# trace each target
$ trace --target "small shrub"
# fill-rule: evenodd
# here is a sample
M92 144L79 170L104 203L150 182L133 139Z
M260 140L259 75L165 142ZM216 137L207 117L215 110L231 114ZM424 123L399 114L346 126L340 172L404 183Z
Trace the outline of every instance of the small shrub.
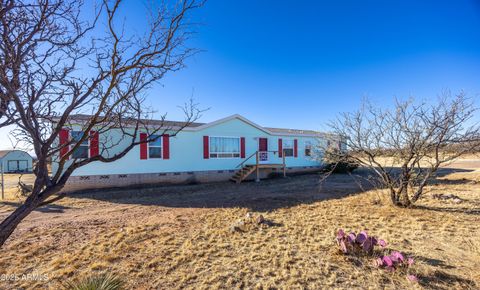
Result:
M401 268L407 268L412 265L413 265L414 261L412 257L405 258L403 254L397 251L393 251L390 255L382 256L376 259L374 263L374 265L378 267L382 267L388 270L393 271L396 269Z
M123 289L125 283L121 279L114 275L107 273L109 274L94 275L83 279L79 281L71 282L67 283L66 289L73 290L116 290Z
M377 238L373 236L368 236L367 232L363 231L358 234L353 232L346 234L341 228L337 234L336 240L340 250L344 254L360 256L374 256L374 250L377 245L384 249L387 245L386 241ZM396 270L403 270L407 274L406 278L410 281L414 282L418 282L418 278L414 275L408 273L408 268L414 264L414 259L410 257L406 257L400 251L393 251L388 255L380 255L373 261L374 267L383 268L392 272Z
M347 153L340 150L336 148L328 148L325 152L322 160L325 164L324 171L328 172L339 173L349 173L358 168L358 163L354 161L351 157L349 157Z
M381 256L374 260L374 266L379 268L383 268L391 272L398 270L404 271L406 273L406 277L409 281L414 282L418 282L417 276L408 273L409 268L414 264L414 259L410 257L405 258L405 257L401 252L397 251L393 251L390 255Z
M378 245L382 248L386 246L386 242L383 240L372 236L368 236L365 231L360 232L358 235L352 232L347 235L341 228L337 234L336 240L339 247L341 251L345 254L368 255L373 255L374 247Z

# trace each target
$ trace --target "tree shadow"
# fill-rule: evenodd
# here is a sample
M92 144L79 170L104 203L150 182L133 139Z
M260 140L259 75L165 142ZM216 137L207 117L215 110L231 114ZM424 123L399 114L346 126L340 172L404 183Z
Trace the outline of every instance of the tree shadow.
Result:
M456 185L467 184L476 182L477 181L466 178L454 179L443 179L448 175L456 173L466 173L476 171L472 169L452 168L440 168L435 174L428 182L432 185L439 185L443 184L448 185ZM391 167L387 170L391 170L391 174L397 177L401 173L401 169L397 167Z
M350 195L360 193L371 189L375 186L368 182L368 176L373 174L367 169L356 169L355 174L356 178L348 174L333 174L320 184L320 173L315 173L290 175L285 178L279 177L261 180L260 182L245 182L238 184L226 182L183 185L161 184L145 185L134 187L128 187L104 189L96 189L73 192L68 195L78 198L94 199L116 203L134 204L184 208L208 208L241 207L256 211L268 211L303 204L309 204L322 200L343 198ZM451 168L442 168L435 177L442 177L455 172L469 172L473 170ZM464 209L471 214L478 214L477 210ZM438 179L432 179L433 182L445 182ZM460 209L451 209L460 212L465 212ZM468 180L461 180L461 182L471 182ZM424 207L428 209L436 209Z
M236 207L247 208L254 211L270 211L280 208L290 207L300 204L309 204L321 200L342 198L349 195L363 192L367 184L361 186L357 183L347 174L335 174L331 176L323 183L319 185L320 174L309 174L290 176L286 178L276 178L266 179L259 182L245 182L238 184L228 182L188 185L158 185L150 187L136 187L111 189L91 190L72 193L68 195L77 198L86 198L118 203L162 206L169 207L200 208L213 208Z
M457 267L453 266L452 266L445 263L445 261L438 259L429 258L420 256L416 256L415 259L423 262L429 265L446 269L453 269Z
M64 206L56 204L50 204L43 206L39 207L33 211L35 211L45 213L63 213L65 209L69 209L69 207ZM17 208L17 207L21 206L22 203L19 202L3 201L1 203L0 201L0 205L4 205L13 207Z
M420 276L419 283L422 287L429 289L443 289L447 290L452 289L475 289L476 285L476 282L470 279L465 278L455 275L446 272L441 270L435 270L433 275L424 276Z
M424 210L439 212L448 213L460 213L470 215L480 215L480 206L475 208L461 207L437 207L421 205L415 205L414 208Z

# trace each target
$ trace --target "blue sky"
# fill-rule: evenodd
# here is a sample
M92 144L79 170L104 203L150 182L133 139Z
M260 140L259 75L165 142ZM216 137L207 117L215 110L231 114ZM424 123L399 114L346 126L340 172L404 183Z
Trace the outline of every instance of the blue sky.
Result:
M326 130L325 124L339 112L355 110L363 97L367 96L379 104L390 104L395 96L405 98L412 96L421 99L435 98L443 89L450 89L453 93L463 89L473 98L479 98L480 90L480 2L472 1L227 1L211 0L196 16L203 24L193 44L197 47L206 50L189 61L189 67L183 71L169 76L164 82L164 87L151 92L152 102L160 107L166 97L168 106L181 101L193 94L202 106L211 108L204 116L204 121L209 121L235 113L239 113L262 125ZM169 116L177 117L172 109Z
M177 108L191 96L204 108L210 108L200 121L207 122L238 113L263 126L327 130L326 123L340 112L356 110L365 95L378 104L387 106L392 103L394 97L406 98L412 96L421 99L431 99L447 88L454 93L463 90L473 99L480 100L480 1L469 0L447 1L257 1L250 0L238 1L211 0L192 16L192 21L199 22L198 33L189 45L204 50L187 61L188 68L167 76L163 81L148 92L148 102L160 112L168 112L169 119L181 119L182 115ZM136 23L140 30L144 13L139 1L126 1L123 8L126 12L126 21ZM3 137L0 148L10 147Z

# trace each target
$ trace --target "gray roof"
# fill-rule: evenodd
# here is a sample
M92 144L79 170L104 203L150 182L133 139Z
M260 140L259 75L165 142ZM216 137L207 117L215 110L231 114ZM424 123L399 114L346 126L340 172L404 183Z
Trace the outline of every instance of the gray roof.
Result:
M178 121L161 120L147 119L140 119L140 121L144 123L148 123L150 125L161 125L169 127L181 127L185 126L188 122ZM91 115L81 114L74 114L68 118L72 121L89 121L92 116ZM205 123L201 123L191 122L188 127L197 127L202 125ZM132 120L132 122L136 122L136 120Z
M0 159L7 155L11 152L18 151L25 153L30 156L30 154L29 153L22 150L14 149L11 149L7 150L0 150Z
M291 129L283 128L277 128L265 127L259 126L273 133L278 134L306 135L311 136L323 136L326 134L321 132L312 130ZM140 120L146 124L154 126L156 125L160 126L173 127L184 127L188 123L181 121L160 120L146 119L142 119ZM74 114L69 117L69 121L88 121L93 116L85 114ZM195 128L203 125L210 124L208 123L204 123L195 122L188 124L187 128ZM132 120L133 122L137 120ZM56 118L53 118L54 121Z
M313 135L324 134L322 133L317 131L311 130L290 129L282 128L278 128L264 127L268 130L275 133L282 134L287 134L304 135L302 134L309 135Z
M0 158L2 158L9 153L15 150L0 150Z

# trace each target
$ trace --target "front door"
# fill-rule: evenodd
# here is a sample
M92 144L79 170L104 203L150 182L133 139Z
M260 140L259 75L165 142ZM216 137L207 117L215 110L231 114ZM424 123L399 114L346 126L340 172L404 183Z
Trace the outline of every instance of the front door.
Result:
M259 160L260 162L264 162L268 161L268 139L266 138L259 138L258 146L259 156Z

